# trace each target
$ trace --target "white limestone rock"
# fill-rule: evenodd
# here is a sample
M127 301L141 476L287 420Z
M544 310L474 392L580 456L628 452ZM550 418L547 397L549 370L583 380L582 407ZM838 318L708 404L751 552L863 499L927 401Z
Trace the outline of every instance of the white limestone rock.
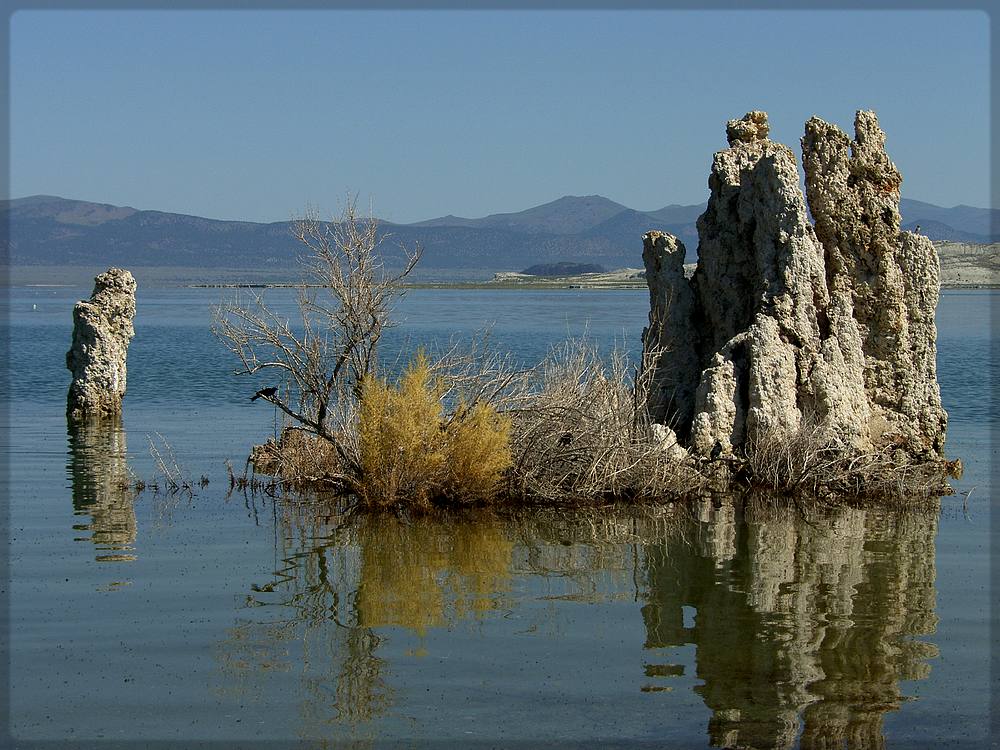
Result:
M816 233L823 246L830 293L852 300L851 314L859 331L865 391L870 410L871 437L876 445L894 444L917 456L928 458L942 456L948 415L942 408L936 373L936 330L934 318L940 287L939 258L928 238L900 230L899 200L902 177L884 150L885 137L874 112L860 111L856 113L854 141L835 126L814 117L807 122L802 144L808 202L816 223Z
M689 457L688 451L680 444L674 431L669 427L663 424L657 423L651 424L651 431L654 442L662 451L666 459L673 462L682 462Z
M687 436L693 415L694 395L701 370L695 346L693 323L694 297L684 271L685 246L677 237L657 231L651 231L643 236L643 257L650 294L649 326L643 330L644 351L656 360L656 367L648 398L650 413L655 422L668 424L682 436Z
M859 406L842 394L861 388L860 373L816 366L839 349L824 342L830 335L826 311L829 304L821 247L809 222L794 155L787 147L767 140L767 115L755 111L728 125L730 148L716 153L709 182L711 194L706 212L699 219L699 263L691 282L695 295L703 368L704 400L695 403L697 434L692 434L692 446L700 453L710 452L718 441L728 453L760 431L792 431L802 423L804 409L817 417L853 424L851 410ZM722 379L712 358L717 351L733 361L734 382ZM716 410L726 397L707 381L732 393L735 404L716 415L696 416L704 410ZM862 442L856 425L849 432L852 442Z
M678 426L678 436L700 455L736 453L762 431L772 435L795 432L805 421L824 424L845 448L869 450L892 444L916 458L940 457L946 422L937 384L934 315L938 294L939 260L927 238L899 231L899 173L884 151L885 138L873 113L858 112L855 141L816 117L809 121L802 143L809 205L817 225L810 223L794 154L786 147L768 140L767 115L754 111L726 126L730 147L715 154L709 182L711 193L705 213L698 219L699 257L694 275L686 283L683 274L683 245L672 236L650 231L643 239L651 303L650 324L643 336L646 352L659 345L674 355L660 361L649 401L652 416Z
M693 452L705 456L710 455L718 441L724 454L732 454L734 446L742 443L745 414L738 392L738 375L743 363L733 357L733 345L729 347L714 355L708 366L703 370L696 394L690 444ZM734 346L739 347L744 342L740 341Z
M77 420L89 417L105 417L121 414L122 398L126 391L127 370L126 363L128 346L134 335L135 297L136 283L131 273L121 268L111 268L95 278L95 286L90 299L78 302L73 309L74 327L72 345L66 356L66 363L73 376L68 395L67 412L71 419Z
M796 350L791 344L783 340L776 319L764 315L759 315L748 331L748 344L747 399L746 432L751 436L764 432L781 434L794 431L800 426L802 415L798 406L799 394Z

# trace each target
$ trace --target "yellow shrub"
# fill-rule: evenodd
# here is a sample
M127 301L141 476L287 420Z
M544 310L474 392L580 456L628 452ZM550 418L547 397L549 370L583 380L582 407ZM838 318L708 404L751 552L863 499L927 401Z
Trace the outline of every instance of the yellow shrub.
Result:
M441 430L443 411L440 399L441 387L432 376L426 356L419 351L415 359L403 374L397 390L379 379L368 379L363 383L359 418L359 444L365 502L376 505L392 505L403 499L424 506L440 488L445 462Z
M363 497L368 504L385 506L403 502L426 506L434 497L444 495L455 502L491 499L502 472L511 465L509 419L499 416L489 404L460 405L452 421L446 421L441 400L444 389L439 379L433 376L426 355L420 350L395 388L378 379L367 379L362 386L358 428Z
M460 405L453 420L447 429L448 481L445 491L455 500L488 500L492 498L501 475L512 463L510 446L511 422L509 418L498 414L491 405L479 401L470 408Z

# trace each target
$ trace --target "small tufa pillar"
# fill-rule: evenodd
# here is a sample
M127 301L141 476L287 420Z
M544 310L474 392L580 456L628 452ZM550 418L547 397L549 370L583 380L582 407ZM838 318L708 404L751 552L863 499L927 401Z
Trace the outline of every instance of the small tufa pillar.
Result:
M126 361L128 345L134 336L135 297L136 283L131 273L123 269L113 267L95 278L95 287L89 300L78 301L73 310L74 327L71 347L66 356L66 364L73 376L68 395L67 412L70 419L79 420L89 417L106 417L120 415L122 408L122 399L126 391Z

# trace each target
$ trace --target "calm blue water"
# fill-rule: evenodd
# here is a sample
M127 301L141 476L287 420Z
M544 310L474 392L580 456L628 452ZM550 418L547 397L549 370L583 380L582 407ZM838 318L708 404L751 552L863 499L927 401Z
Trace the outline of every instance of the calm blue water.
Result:
M227 292L215 289L140 289L122 429L69 434L64 415L72 304L90 288L19 287L10 292L10 510L11 730L16 740L52 740L78 747L101 740L195 742L356 742L364 746L395 741L489 746L506 742L693 747L981 747L987 743L989 699L990 430L998 424L991 393L991 292L945 292L939 310L939 372L949 423L949 452L966 462L958 496L942 499L940 513L916 514L845 508L807 518L734 506L472 514L407 522L391 518L341 518L336 508L306 500L226 496L226 459L240 470L249 447L275 431L273 409L247 399L262 384L231 376L234 362L209 331L210 307ZM398 308L401 324L386 341L388 353L492 328L492 341L530 361L564 338L585 332L604 344L637 348L649 301L643 291L412 290ZM148 440L161 447L163 436L188 476L210 480L189 500L146 491L134 499L118 489L118 479L155 477ZM292 293L276 290L270 295L291 310Z

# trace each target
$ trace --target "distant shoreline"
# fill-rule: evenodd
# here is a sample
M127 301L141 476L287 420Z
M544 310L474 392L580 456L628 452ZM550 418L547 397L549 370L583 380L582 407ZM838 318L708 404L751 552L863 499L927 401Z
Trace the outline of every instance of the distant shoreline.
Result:
M456 281L435 280L404 282L402 286L407 289L569 289L577 288L598 289L647 289L646 283L641 269L627 268L609 272L562 276L536 276L512 272L495 273L492 279L484 280ZM281 282L258 282L256 283L205 283L188 285L193 288L314 288L318 285Z
M480 281L431 281L406 283L405 288L482 289L646 289L643 270L638 268L624 268L608 272L561 276L537 276L514 272L496 272L492 279ZM1000 243L978 244L947 242L935 242L941 265L941 289L987 289L1000 288ZM221 284L192 284L193 287L253 288L286 287L302 287L300 283ZM685 264L685 275L689 278L693 274L696 264Z
M403 285L410 289L504 290L603 289L646 289L642 268L626 268L610 272L556 277L531 276L514 272L497 272L486 269L422 269L425 280L418 277ZM303 288L302 284L293 279L296 269L260 269L130 265L141 288L163 286L187 288ZM980 244L936 242L941 266L941 288L946 289L1000 289L1000 243ZM0 266L0 272L8 286L41 288L74 287L91 287L95 276L107 268L88 264L84 265L16 265ZM693 273L694 264L685 264L686 275Z

